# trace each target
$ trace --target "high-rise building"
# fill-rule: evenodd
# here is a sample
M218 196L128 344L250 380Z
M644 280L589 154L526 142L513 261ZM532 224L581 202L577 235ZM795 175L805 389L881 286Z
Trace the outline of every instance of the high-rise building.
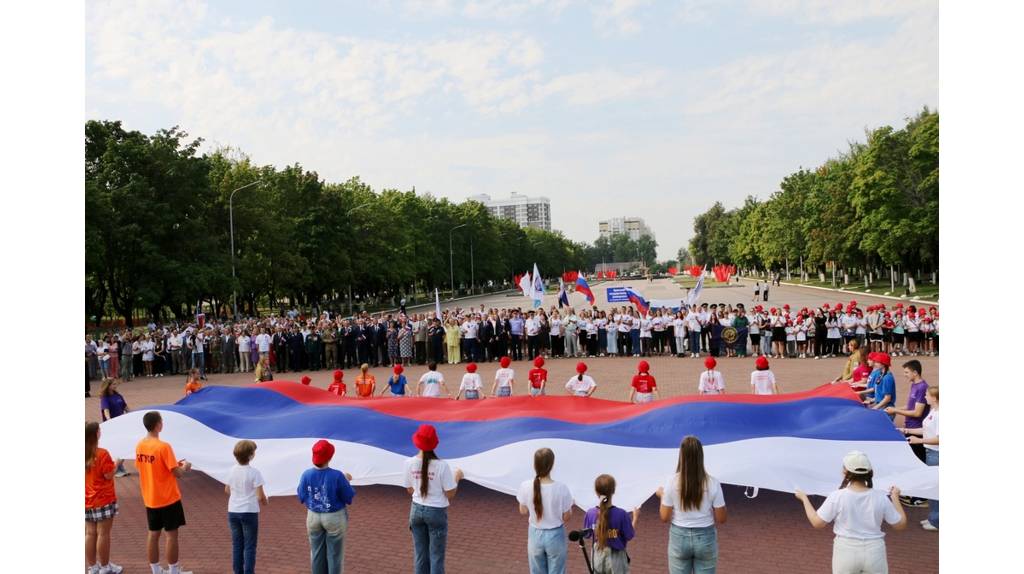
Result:
M532 227L550 231L551 225L550 200L545 197L529 197L513 192L509 199L492 199L488 194L481 194L468 198L481 203L496 217L514 220L520 227Z
M641 217L617 217L607 220L599 221L599 231L600 237L609 237L614 234L625 234L635 241L643 236L656 237Z

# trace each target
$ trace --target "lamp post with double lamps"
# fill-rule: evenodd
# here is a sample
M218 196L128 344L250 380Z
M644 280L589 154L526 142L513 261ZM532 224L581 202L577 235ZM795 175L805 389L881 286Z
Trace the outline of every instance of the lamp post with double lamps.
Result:
M234 245L233 222L233 198L235 193L242 190L260 183L264 180L257 180L240 187L232 191L229 196L229 221L231 249L232 281L232 294L234 318L237 322L238 317L236 289L235 245Z
M453 249L452 242L453 232L459 228L466 227L469 223L465 223L457 226L451 229L449 235L450 261L450 276L451 286L452 292L451 299L454 299L455 291L454 283L453 262Z

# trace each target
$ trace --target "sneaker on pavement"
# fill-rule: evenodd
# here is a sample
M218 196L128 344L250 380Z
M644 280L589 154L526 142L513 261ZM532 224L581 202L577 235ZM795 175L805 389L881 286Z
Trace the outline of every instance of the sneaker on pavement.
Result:
M108 565L102 568L98 572L98 574L121 574L123 570L123 567L112 562L111 561Z
M100 569L98 565L94 564L89 567L87 571L88 574L98 574L98 573Z
M929 524L929 520L927 519L923 519L925 520L921 520L920 523L922 526L926 524Z
M940 529L930 524L930 522L925 522L927 523L922 524L922 528L927 531L937 531Z

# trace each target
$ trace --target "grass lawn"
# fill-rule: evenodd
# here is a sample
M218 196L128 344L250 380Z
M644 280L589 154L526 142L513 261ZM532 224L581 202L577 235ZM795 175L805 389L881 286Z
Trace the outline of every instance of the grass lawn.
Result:
M848 285L843 285L841 280L837 280L836 286L834 287L830 281L823 282L815 280L803 282L794 277L794 280L786 282L800 285L804 285L829 288L836 288L853 291L878 295L902 296L905 292L901 284L897 282L895 292L890 292L891 286L890 281L875 281L869 287L865 288L863 281L852 281ZM916 293L910 295L906 298L939 300L939 286L929 283L918 283Z

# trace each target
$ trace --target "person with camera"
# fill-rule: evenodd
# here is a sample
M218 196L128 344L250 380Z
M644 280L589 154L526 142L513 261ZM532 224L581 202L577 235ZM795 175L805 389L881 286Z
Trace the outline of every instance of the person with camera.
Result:
M639 507L630 513L612 504L612 497L615 493L616 481L611 475L603 474L596 478L594 487L600 503L586 512L583 525L584 533L595 540L592 550L592 571L596 574L628 574L630 569L630 559L626 550L627 543L634 538L636 526L639 518Z

